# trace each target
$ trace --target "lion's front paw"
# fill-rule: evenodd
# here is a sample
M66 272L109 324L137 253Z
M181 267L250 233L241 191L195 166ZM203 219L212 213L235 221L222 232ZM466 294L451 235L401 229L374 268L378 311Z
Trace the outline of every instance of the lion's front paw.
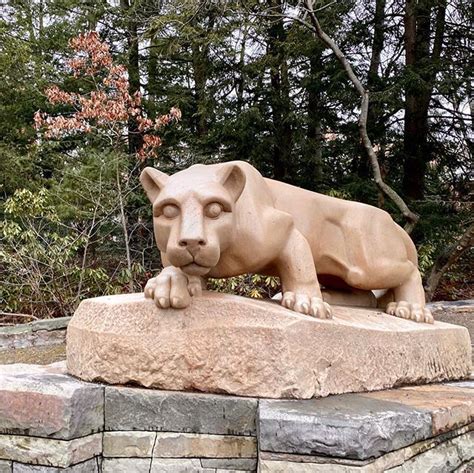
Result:
M178 268L170 266L163 269L159 275L149 280L146 285L144 291L145 297L154 300L157 307L164 309L172 307L172 308L181 309L190 305L192 295L199 295L200 291L197 289L195 281L189 281L187 276Z
M281 303L283 306L294 311L323 319L328 319L332 318L331 307L319 297L311 297L306 294L287 291L283 293L283 297Z
M401 301L397 302L392 302L388 304L386 309L386 313L402 318L415 321L417 322L434 323L434 319L432 315L430 310L425 307L423 308L420 304L416 303L411 304L405 301Z

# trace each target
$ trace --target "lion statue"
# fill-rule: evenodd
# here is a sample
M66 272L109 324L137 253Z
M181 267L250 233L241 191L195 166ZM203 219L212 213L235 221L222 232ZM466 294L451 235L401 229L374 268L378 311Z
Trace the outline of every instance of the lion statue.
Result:
M407 233L383 210L364 204L331 197L265 178L250 164L240 161L209 165L196 165L170 176L150 166L143 170L140 180L153 207L154 232L164 267L161 273L149 280L145 288L145 297L153 299L159 308L184 308L190 304L192 296L200 295L207 277L224 278L249 273L280 276L282 288L281 304L291 310L321 318L331 318L330 302L338 301L331 294L374 294L383 289L386 313L414 321L432 323L434 318L426 307L421 277L418 269L416 248ZM329 295L324 301L321 286Z

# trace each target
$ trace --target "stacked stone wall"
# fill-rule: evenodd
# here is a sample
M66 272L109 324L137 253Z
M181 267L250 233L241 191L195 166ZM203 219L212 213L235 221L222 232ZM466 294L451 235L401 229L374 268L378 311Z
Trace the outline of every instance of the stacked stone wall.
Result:
M0 365L0 473L158 473L302 472L369 472L474 471L474 380L396 389L362 394L347 394L308 400L274 400L210 394L161 391L130 387L118 387L82 382L66 374L63 363L48 366L20 365Z

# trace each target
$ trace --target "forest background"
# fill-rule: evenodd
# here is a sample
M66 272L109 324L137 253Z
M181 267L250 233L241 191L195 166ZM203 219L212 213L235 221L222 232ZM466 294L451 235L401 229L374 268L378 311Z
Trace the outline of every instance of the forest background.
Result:
M25 313L38 317L70 316L81 299L111 293L139 291L160 266L159 254L153 242L151 208L137 180L142 168L148 164L170 174L194 164L244 160L256 166L263 175L332 196L365 202L386 209L401 226L407 223L399 208L375 185L372 167L359 135L360 96L333 52L315 35L304 2L265 1L121 0L14 0L0 3L0 312ZM411 233L417 247L429 298L448 299L473 298L472 271L473 262L472 171L474 97L472 79L472 23L474 3L461 0L330 0L314 2L314 11L323 30L333 39L370 95L366 127L384 181L392 187L419 218ZM176 106L181 112L181 120L160 129L161 146L156 154L142 154L145 134L132 114L123 125L123 139L114 140L104 128L87 133L63 133L45 139L34 126L35 111L66 117L72 113L67 103L52 102L46 91L54 85L67 92L88 96L98 87L95 78L81 78L71 72L71 38L95 30L118 64L124 64L129 96L141 95L141 113L146 117L163 116ZM258 298L278 291L278 280L253 275L213 282L214 287Z

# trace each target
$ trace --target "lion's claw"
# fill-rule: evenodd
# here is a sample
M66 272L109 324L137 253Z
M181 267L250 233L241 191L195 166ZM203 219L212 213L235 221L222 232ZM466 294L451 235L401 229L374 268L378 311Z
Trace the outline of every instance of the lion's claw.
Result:
M319 297L311 297L303 293L296 293L289 291L283 293L281 304L288 309L322 319L328 319L332 318L331 307Z
M170 266L163 269L159 275L149 280L146 285L144 291L145 298L153 299L157 307L164 309L170 308L181 309L186 308L191 303L191 296L199 295L203 292L199 284L199 291L196 286L196 280L189 278L178 268Z
M398 302L392 302L387 305L386 312L391 315L409 320L412 320L418 322L430 323L430 324L434 323L434 319L429 309L420 305L416 303L411 304L405 301L400 301Z
M201 277L197 276L188 276L188 290L191 296L201 296L202 294L202 281Z

